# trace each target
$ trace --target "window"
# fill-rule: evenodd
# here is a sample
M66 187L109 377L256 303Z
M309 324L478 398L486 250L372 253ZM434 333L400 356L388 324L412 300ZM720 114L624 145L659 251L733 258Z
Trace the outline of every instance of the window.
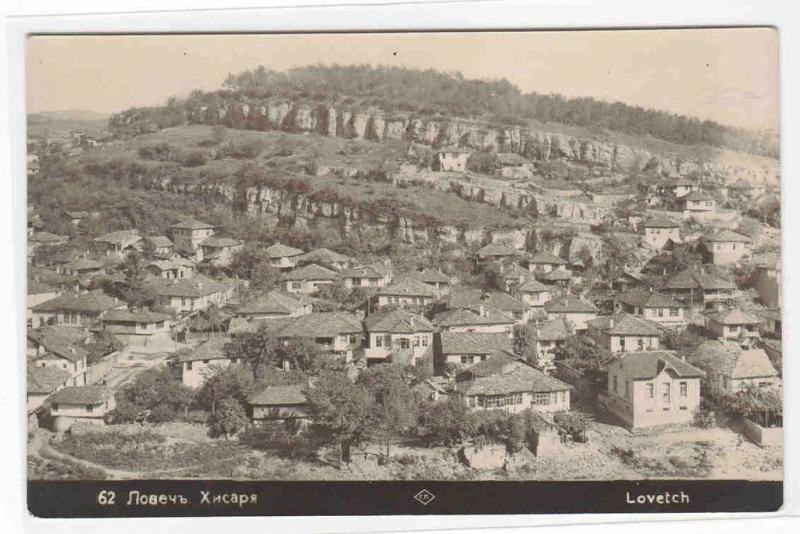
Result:
M300 289L302 286L302 282L298 281L292 281L291 284L291 288L294 289Z
M88 405L86 406L86 410L88 413L92 413L94 409L94 406L92 405Z
M645 389L646 391L646 397L651 399L654 398L654 384L652 383L646 383Z
M677 308L671 308L669 312L670 317L678 317L679 315L679 309Z
M415 336L414 339L414 345L415 347L419 347L421 342L420 341L420 336Z
M460 360L462 364L465 364L470 365L474 363L474 355L461 355Z
M422 345L423 347L427 347L429 342L427 336L423 336L421 340L422 341Z
M467 400L469 408L470 407L475 407L476 403L476 400L474 396L470 396Z
M349 337L349 343L351 344L355 344L358 340L358 336L355 334L351 334Z
M401 350L402 349L406 349L410 348L410 343L408 338L401 338L399 341Z
M637 343L637 347L639 351L643 351L645 347L644 339L642 338L638 338Z
M52 410L57 411L58 411L59 407L58 403L52 403L51 408Z
M375 346L378 347L382 347L383 345L383 336L379 336L381 335L375 337Z
M191 371L193 366L193 362L189 361L186 366L187 371Z
M209 362L209 360L207 359L205 359L203 360L202 361L203 364L208 364Z
M617 387L618 382L617 377L615 374L612 378L612 389L614 393L616 393L618 388Z
M768 387L772 384L769 382L759 382L758 385L759 388Z
M680 396L683 397L687 397L688 395L688 385L686 381L681 381L679 385L680 385Z
M620 349L623 351L625 351L626 345L626 338L623 336L622 335L619 339L620 345Z
M625 382L625 395L626 397L630 397L630 383L627 379Z
M505 404L505 395L492 395L490 396L486 396L484 400L484 405L487 409L502 408Z
M662 385L662 397L664 402L670 402L671 396L671 385L668 383L666 383Z
M561 403L565 403L566 401L566 392L564 391L560 391L559 393L558 391L559 398L559 402Z
M550 393L536 393L534 397L534 404L538 406L545 406L550 404Z

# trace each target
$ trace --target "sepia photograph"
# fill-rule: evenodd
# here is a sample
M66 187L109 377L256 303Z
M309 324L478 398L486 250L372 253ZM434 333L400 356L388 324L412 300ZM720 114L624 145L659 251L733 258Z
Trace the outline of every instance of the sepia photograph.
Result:
M666 483L657 503L678 506L739 484L764 484L780 503L783 476L782 277L778 31L756 27L628 30L353 33L30 35L26 41L27 251L27 372L27 478L42 490L28 490L32 508L54 505L47 492L90 487L93 506L150 504L184 481L241 484L314 482L317 493L341 483L408 483L416 512L479 513L482 505L456 512L450 481L480 500L481 491L521 493L492 513L519 513L528 492L544 491L547 483L625 484ZM264 497L253 490L185 498L246 508ZM584 493L562 499L560 511L593 511ZM655 495L624 490L623 503L648 505ZM754 496L747 510L775 509ZM720 482L706 491L678 483ZM307 501L307 513L337 513ZM309 501L302 484L285 493Z

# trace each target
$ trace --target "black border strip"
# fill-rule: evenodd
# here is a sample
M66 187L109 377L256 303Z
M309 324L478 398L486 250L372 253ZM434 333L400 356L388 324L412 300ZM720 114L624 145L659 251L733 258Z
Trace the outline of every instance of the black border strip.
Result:
M734 480L681 480L552 482L490 481L302 482L269 482L218 480L146 480L138 481L28 481L28 509L35 517L48 518L238 516L303 516L509 514L648 513L770 512L777 511L783 503L783 483ZM434 496L425 505L414 497L425 490Z

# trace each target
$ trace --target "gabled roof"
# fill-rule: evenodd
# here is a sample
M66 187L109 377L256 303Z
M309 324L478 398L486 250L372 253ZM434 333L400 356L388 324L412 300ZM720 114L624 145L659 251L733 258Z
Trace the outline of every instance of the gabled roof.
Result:
M162 296L175 297L198 298L220 292L224 291L225 287L217 281L202 275L197 275L189 279L167 280L162 279L152 280L150 283L156 293Z
M566 281L571 280L572 277L571 272L559 269L554 269L549 272L541 276L541 280L552 281Z
M478 306L483 305L493 308L502 312L510 312L523 313L530 310L530 306L519 300L512 297L506 293L496 292L484 292L480 290L460 287L456 287L451 291L448 301L448 309L465 308L474 308Z
M308 403L303 390L303 385L299 384L293 384L291 385L271 385L258 392L248 396L247 401L249 405L264 406L304 405Z
M52 366L46 366L44 367L27 364L27 394L49 394L59 387L65 384L72 376L69 371Z
M336 252L325 247L321 247L304 254L298 257L298 261L304 261L316 263L328 264L344 262L348 262L351 258L345 255Z
M306 299L290 293L276 291L272 291L265 296L242 307L238 311L239 314L251 315L260 314L283 314L288 315L309 304Z
M413 314L400 309L381 313L374 313L365 318L364 323L368 332L406 333L429 332L433 332L434 328L430 321L419 315Z
M378 290L377 295L400 296L412 296L437 297L437 293L431 286L413 278L406 277L396 281L389 285Z
M591 327L600 330L610 335L650 336L657 336L660 332L657 326L650 322L626 313L622 312L609 316L601 316L586 323Z
M137 229L130 229L128 230L124 230L107 233L94 239L95 242L100 242L120 245L124 245L136 242L143 238Z
M439 328L445 328L457 326L476 326L485 325L512 324L515 322L514 318L490 307L484 307L484 316L474 309L468 308L461 308L445 311L440 313L435 316L434 321Z
M534 279L531 279L524 282L516 288L516 292L527 293L536 293L550 291L549 287Z
M711 372L719 373L732 379L744 379L768 377L777 377L778 373L764 349L742 350L737 343L726 341L713 340L702 343L694 352L693 361Z
M184 229L193 230L208 229L212 229L216 226L206 223L193 219L187 219L171 226L171 228Z
M451 332L441 332L441 349L443 354L491 354L500 350L512 350L511 341L506 333Z
M304 251L296 248L292 247L276 242L276 243L266 248L265 251L269 258L274 258L291 257L298 256L304 254Z
M110 310L104 315L102 320L105 322L113 321L124 322L132 322L144 324L149 323L155 323L165 321L172 317L168 314L150 311L138 310L140 311L118 310Z
M413 278L427 284L441 283L443 284L451 282L447 276L440 272L435 270L426 268L420 271L411 271L401 276Z
M564 391L570 391L573 387L547 374L522 362L516 361L503 367L501 372L478 377L468 383L463 394L467 396L484 395L496 395L527 392L534 393L542 393Z
M566 265L568 262L564 259L549 252L543 250L535 252L533 255L528 261L532 264L541 264L562 265Z
M714 196L709 193L701 191L693 191L680 198L682 200L701 201L716 200Z
M331 270L316 264L311 264L304 266L283 274L283 280L292 281L319 280L327 280L334 281L338 279L337 273Z
M490 243L479 249L476 254L482 257L493 257L514 256L518 256L522 254L520 251L510 246L500 243Z
M39 311L50 311L101 312L117 308L125 305L127 303L107 295L100 290L95 290L83 294L69 293L62 295L34 306L32 310Z
M69 270L99 270L103 268L103 264L97 261L86 258L82 258L69 262L63 265L63 268Z
M759 317L742 311L738 309L730 309L714 313L710 313L706 315L709 319L717 323L727 325L761 324L764 321Z
M210 236L202 241L200 245L204 247L217 248L224 248L237 246L242 245L241 241L228 237Z
M113 396L113 391L107 387L99 386L71 386L60 390L49 397L48 401L52 403L75 404L98 404L104 402Z
M32 242L45 243L49 243L61 241L68 239L66 236L60 236L56 234L45 231L34 233L28 240Z
M340 272L340 277L347 278L383 279L390 271L390 267L380 262L377 262L372 264L353 267L345 269Z
M596 313L599 311L597 307L590 303L576 296L560 296L545 303L545 310L549 313Z
M362 333L363 329L361 322L356 316L343 312L326 312L322 313L314 313L296 318L284 328L277 333L280 337L308 337L312 338L325 337L334 337L340 335Z
M158 235L156 236L148 236L146 239L156 247L171 247L175 244L166 236L162 235Z
M722 229L717 232L708 238L709 241L716 242L734 242L749 243L753 240L747 236L734 232L728 229Z
M275 318L252 320L245 318L232 318L229 322L227 333L230 335L253 333L260 331L260 330L272 335L278 335L282 330L295 321L295 317L277 317Z
M610 359L609 366L617 362L620 368L628 376L634 380L642 380L653 379L667 367L673 369L680 378L699 378L704 376L704 372L667 351L648 351L646 352L630 352L620 353L617 358Z
M691 268L688 268L674 275L665 286L666 289L701 289L705 290L726 289L736 289L735 284L731 282L712 275L701 272Z
M634 288L624 292L617 296L618 301L632 306L636 306L644 308L683 308L684 306L677 301L667 296L642 288Z

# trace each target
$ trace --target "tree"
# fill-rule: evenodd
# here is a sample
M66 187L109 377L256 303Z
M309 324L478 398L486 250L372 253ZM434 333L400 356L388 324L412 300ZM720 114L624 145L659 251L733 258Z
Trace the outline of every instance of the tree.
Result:
M471 412L461 398L449 398L445 401L430 403L423 406L420 415L419 424L423 439L432 444L441 444L447 446L455 445L462 442L466 439L475 435L476 431L476 424Z
M536 332L536 325L527 322L526 324L514 326L513 333L513 348L515 353L524 357L527 362L536 367L538 364L537 348L538 338Z
M124 344L109 331L103 329L96 333L94 337L93 342L87 345L88 353L87 364L92 364L96 363L102 359L107 355L113 352L122 350Z
M607 233L602 238L600 254L602 258L602 262L599 266L601 274L605 280L609 282L614 280L620 276L627 270L635 265L636 261L636 256L632 247L616 233Z
M145 410L150 410L150 419L157 422L172 420L180 413L185 413L193 400L193 392L183 384L170 368L164 366L145 370L138 374L132 383L126 385L117 395L117 400L122 402L129 414L135 411L141 412Z
M322 439L339 445L339 466L344 462L351 462L351 447L360 442L369 434L376 409L374 398L363 385L352 383L345 373L330 371L322 374L317 381L314 388L308 388L305 393L309 404L309 414L314 422L313 426Z
M121 293L122 298L132 307L154 307L157 303L157 297L153 290L145 285L146 275L143 254L134 250L127 256L123 270L125 277L125 286Z
M232 398L242 403L246 402L247 393L252 389L255 383L252 373L244 365L232 365L224 367L213 365L207 368L208 372L202 385L197 392L195 399L196 404L212 413L216 411L217 404L223 399Z
M227 440L230 436L235 434L245 427L248 421L245 411L241 404L236 399L228 397L220 400L218 409L209 416L207 423L211 437L217 437L222 436Z
M223 350L227 358L246 362L252 370L254 379L258 380L266 369L279 367L282 363L279 359L279 354L282 349L282 343L263 328L255 332L242 334L235 337L228 343L224 345Z
M251 281L250 282L252 289L258 291L268 291L277 288L280 282L280 272L270 265L270 261L268 256L264 249L253 244L248 243L232 257L231 262L227 269L228 275Z
M412 373L406 373L403 367L399 364L388 364L374 366L366 369L359 377L359 383L363 384L373 396L377 405L376 417L371 420L373 424L370 433L384 449L384 460L389 460L391 444L416 423L416 411L418 400L411 386Z

